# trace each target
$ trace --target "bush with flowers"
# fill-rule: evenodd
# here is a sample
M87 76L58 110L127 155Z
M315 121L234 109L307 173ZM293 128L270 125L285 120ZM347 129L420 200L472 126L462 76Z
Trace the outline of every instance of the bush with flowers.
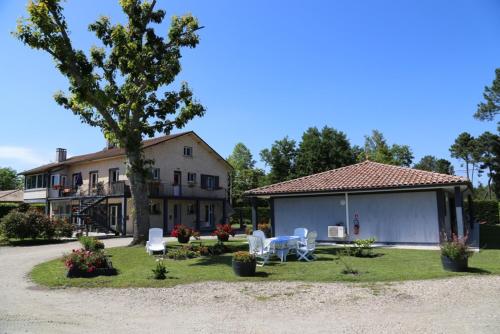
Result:
M218 224L217 223L215 231L211 234L217 237L219 241L228 241L229 237L231 236L235 237L235 233L230 224Z
M180 224L174 226L174 228L171 233L171 236L177 238L179 243L185 243L189 242L190 237L193 237L198 240L200 237L200 233L191 228L187 226Z
M116 274L116 270L114 270L111 263L102 251L90 251L83 249L73 249L71 253L67 254L63 257L64 264L68 270L67 277L87 277L101 275L109 275Z

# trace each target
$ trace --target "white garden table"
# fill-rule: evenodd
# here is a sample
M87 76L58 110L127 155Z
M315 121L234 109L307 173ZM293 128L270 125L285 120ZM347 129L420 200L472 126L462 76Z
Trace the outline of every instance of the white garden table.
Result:
M280 258L281 262L286 262L286 258L288 254L291 250L296 250L298 246L298 242L301 238L297 236L278 236L271 238L267 239L270 243L270 249L272 253L277 255Z

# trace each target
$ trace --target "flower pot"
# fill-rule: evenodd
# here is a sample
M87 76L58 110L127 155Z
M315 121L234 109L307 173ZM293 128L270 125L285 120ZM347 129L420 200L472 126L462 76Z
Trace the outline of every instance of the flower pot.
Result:
M250 262L246 262L232 261L232 267L235 274L242 277L255 276L256 268L256 261L254 258L254 260Z
M467 271L468 267L468 258L464 258L453 260L455 259L451 259L446 256L441 256L442 265L445 270L455 272L460 272Z
M183 243L184 244L189 242L190 238L190 236L178 236L177 239L179 243Z
M225 242L229 240L229 235L218 235L217 237L219 241L224 242Z

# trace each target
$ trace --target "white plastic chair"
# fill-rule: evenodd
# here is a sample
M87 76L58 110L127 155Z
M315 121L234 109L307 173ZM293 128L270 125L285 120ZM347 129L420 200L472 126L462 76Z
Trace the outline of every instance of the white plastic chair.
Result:
M306 242L300 242L299 240L299 244L296 250L297 256L299 261L303 259L307 261L312 261L310 260L315 259L314 252L316 247L316 243L317 233L318 232L313 231L309 232L305 241Z
M292 235L300 237L300 240L304 241L306 238L308 233L308 229L306 228L295 228L294 230L294 234Z
M264 241L259 237L253 235L251 236L247 236L247 237L249 244L249 252L254 255L257 259L258 258L262 259L262 264L257 264L260 266L264 266L268 261L271 254L269 248L269 246L264 246Z
M150 229L149 230L149 239L146 244L146 251L147 251L149 255L151 255L156 251L162 251L165 256L165 251L166 243L163 239L163 229L159 228L152 228Z
M266 238L266 236L264 232L260 230L255 230L257 231L253 231L252 235L261 239L263 239L262 240L264 247L269 247L271 243L271 238Z

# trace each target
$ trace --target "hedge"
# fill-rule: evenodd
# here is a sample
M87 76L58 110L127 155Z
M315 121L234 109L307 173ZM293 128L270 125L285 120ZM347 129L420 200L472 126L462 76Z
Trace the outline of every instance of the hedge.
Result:
M16 203L0 203L0 219L6 215L12 210L18 207L18 204Z
M500 204L498 201L490 200L482 200L480 201L473 201L474 218L481 222L485 222L489 224L500 224L500 219L499 217L500 213Z
M10 211L19 207L19 203L0 203L0 219L1 219L10 212ZM33 208L37 208L41 209L45 208L45 204L41 203L32 203L34 204L29 204L29 207Z

